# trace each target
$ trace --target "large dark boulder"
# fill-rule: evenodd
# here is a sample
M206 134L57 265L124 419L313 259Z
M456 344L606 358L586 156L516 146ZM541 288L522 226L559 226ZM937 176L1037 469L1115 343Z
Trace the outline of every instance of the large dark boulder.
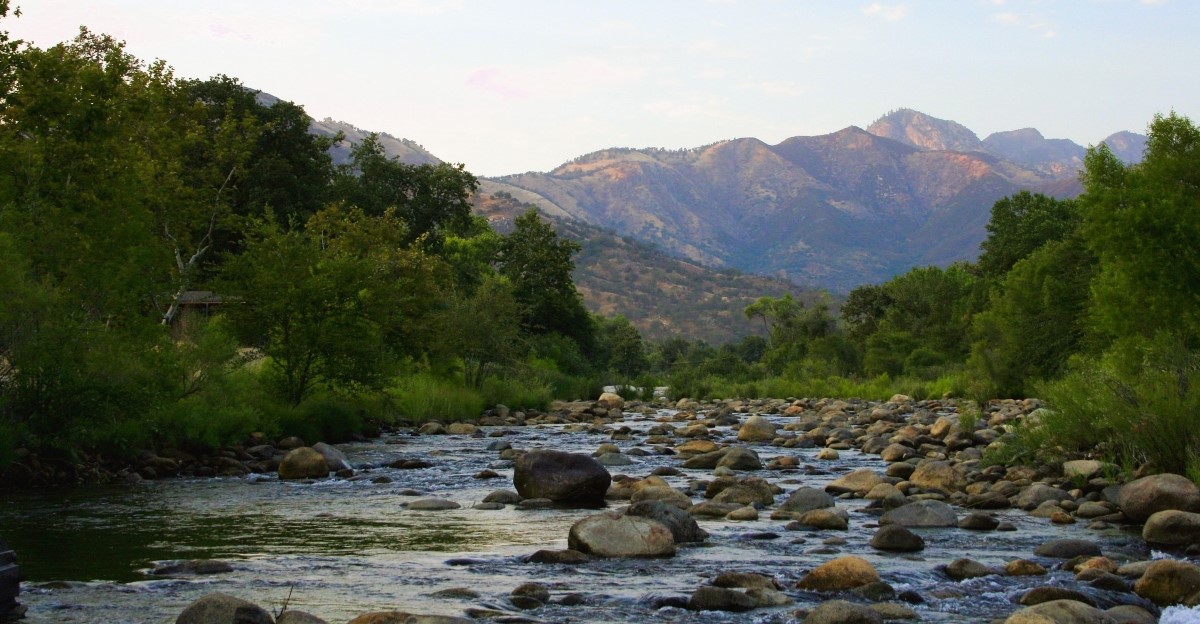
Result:
M587 455L550 450L532 450L515 461L513 481L518 493L523 497L529 499L543 498L562 503L585 506L603 506L605 495L611 483L611 475L603 465Z
M16 562L16 555L0 537L0 620L8 616L18 615L25 610L16 600L19 593L20 572Z

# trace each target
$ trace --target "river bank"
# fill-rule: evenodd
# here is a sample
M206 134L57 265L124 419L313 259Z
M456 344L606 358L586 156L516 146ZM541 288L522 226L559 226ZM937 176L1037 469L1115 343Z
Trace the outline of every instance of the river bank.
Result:
M1189 561L1187 546L1147 546L1139 524L1111 499L1116 480L1101 473L1067 477L1060 467L981 466L977 455L1037 408L1037 402L996 402L972 426L952 401L915 402L896 397L890 402L820 400L608 405L569 403L548 414L493 413L473 424L405 429L340 446L352 469L342 477L285 481L268 472L203 478L193 477L55 491L29 491L6 497L0 518L27 577L22 596L32 622L169 622L198 597L218 590L278 611L283 605L339 623L369 612L395 610L457 617L487 613L501 621L610 622L804 621L822 604L837 597L891 616L950 622L1002 620L1039 596L1081 596L1102 609L1138 610L1153 619L1160 607L1132 590L1151 557ZM679 546L668 559L592 558L585 564L528 562L538 550L564 551L571 527L597 510L486 501L495 491L513 489L513 462L525 451L542 448L594 456L614 475L608 509L646 498L686 504L708 538ZM688 609L693 596L731 570L770 578L776 600L745 613ZM899 551L876 548L883 515L903 502L945 503L955 518L950 525L906 527L925 542L921 550ZM883 583L868 591L823 591L798 586L820 565L850 556L864 559ZM778 514L800 490L828 491L844 523ZM709 444L719 453L741 448L758 456L759 467L707 467ZM1075 561L1038 548L1069 539L1086 541L1105 557ZM510 595L525 583L539 583L549 593L536 605ZM179 564L194 560L224 562L208 575ZM995 520L989 531L959 526L985 518ZM760 497L765 484L768 498L744 503L738 488Z

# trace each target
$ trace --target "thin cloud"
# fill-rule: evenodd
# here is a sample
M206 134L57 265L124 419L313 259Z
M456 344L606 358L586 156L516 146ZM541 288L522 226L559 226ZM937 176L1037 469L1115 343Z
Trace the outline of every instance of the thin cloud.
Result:
M767 95L776 96L798 96L803 94L805 90L802 86L793 82L785 81L762 81L760 82L744 83L738 86L742 89L758 91Z
M876 2L871 4L864 8L862 12L868 16L877 18L892 22L901 20L905 18L909 9L905 4L887 5Z
M1009 26L1023 28L1036 34L1044 38L1053 38L1057 36L1056 26L1049 21L1037 16L1024 15L1012 12L1000 12L991 15L992 21Z
M494 95L502 99L514 100L538 97L566 97L603 90L639 81L646 76L646 70L640 67L627 67L594 57L571 57L552 65L541 67L503 67L491 66L478 68L470 72L463 83L468 87Z

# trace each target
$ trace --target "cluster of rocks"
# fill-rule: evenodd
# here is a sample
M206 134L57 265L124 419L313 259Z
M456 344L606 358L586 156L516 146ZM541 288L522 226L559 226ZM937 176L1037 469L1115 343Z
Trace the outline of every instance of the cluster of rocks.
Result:
M651 406L625 405L615 394L594 402L561 404L547 414L492 410L476 423L423 425L419 434L485 435L476 427L563 424L565 430L603 433L618 441L645 436L624 453L614 444L602 444L592 456L547 450L520 450L499 439L487 447L512 462L514 490L496 490L479 507L513 505L530 510L561 505L610 508L579 520L569 529L567 550L541 550L526 558L531 563L579 564L607 557L669 557L708 538L698 519L756 520L766 515L786 530L841 532L854 524L875 529L868 546L882 552L919 552L940 533L922 533L933 526L958 531L1012 531L1017 527L992 515L994 510L1017 508L1051 523L1099 529L1140 524L1145 542L1186 557L1200 554L1200 489L1179 475L1142 475L1125 483L1118 468L1088 459L1053 466L989 465L982 461L985 450L1006 444L1011 427L1022 420L1037 421L1041 404L1034 400L992 402L975 418L960 415L954 401L915 401L899 395L886 402L823 400L728 401L712 405L683 400L643 434L621 425L622 409L656 416ZM1183 558L1139 562L1105 555L1094 540L1050 540L1025 557L995 567L964 558L936 565L937 572L954 581L994 575L1048 578L1046 585L1021 593L1020 607L1001 621L1016 624L1031 622L1154 622L1159 606L1200 604L1200 567ZM875 622L916 618L912 606L926 599L913 592L898 592L863 558L843 555L818 564L790 588L769 574L732 573L714 578L686 596L656 598L656 606L736 612L789 605L800 595L818 606L794 612L797 620L810 623ZM803 486L787 491L768 477L821 472L820 463L852 449L881 457L883 467L848 472L821 489ZM329 458L318 449L300 446L277 458L280 478L318 478L335 471ZM612 475L607 469L631 465L638 454L676 457L680 467L659 467L646 476ZM463 621L391 612L363 615L352 622ZM535 608L551 598L541 590L527 588L510 602L517 608ZM683 487L673 487L665 478L684 475L683 469L711 471L711 478L693 478ZM1049 579L1068 571L1085 591L1067 590ZM448 509L454 502L429 499L408 504L409 509ZM807 465L785 449L809 449L818 466ZM757 450L766 447L781 455L764 462ZM867 500L852 513L840 501Z

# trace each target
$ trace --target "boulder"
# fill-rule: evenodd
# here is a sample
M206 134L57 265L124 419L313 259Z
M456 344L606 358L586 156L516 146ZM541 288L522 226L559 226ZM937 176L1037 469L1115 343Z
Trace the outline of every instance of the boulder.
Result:
M623 410L626 401L618 394L609 392L603 392L597 400L597 406L605 410Z
M775 490L773 486L764 479L756 477L742 479L731 486L726 488L713 497L713 502L724 503L735 503L746 505L757 503L764 505L770 505L774 503Z
M276 620L276 624L329 624L327 621L303 611L289 610L283 611Z
M1200 489L1188 478L1174 474L1157 474L1134 480L1120 487L1117 493L1117 503L1133 522L1143 522L1156 512L1166 510L1178 510L1192 512L1200 512Z
M544 498L560 503L589 506L601 506L611 481L611 475L600 463L586 455L550 450L534 450L525 453L515 461L513 481L517 491L524 498Z
M856 556L844 556L826 562L818 566L806 574L797 584L797 588L816 591L828 592L841 591L851 589L881 580L875 568L866 560Z
M797 518L807 512L813 510L834 507L835 502L832 496L819 489L805 486L793 491L785 501L772 513L771 518L775 520L784 520Z
M757 606L755 600L743 592L731 589L709 586L702 586L697 588L688 601L687 608L691 610L702 611L714 611L743 612L751 610Z
M807 511L797 517L795 523L799 525L821 530L848 530L848 514L843 510L835 507L827 508Z
M753 442L772 441L776 436L776 425L767 419L759 415L754 415L749 418L739 427L738 431L737 440L745 442Z
M919 500L893 509L883 514L878 522L882 525L892 524L906 527L957 527L958 521L954 509L946 503L934 500Z
M190 604L175 620L175 624L273 624L274 620L269 612L255 604L223 593L212 593L201 597Z
M965 558L959 558L946 565L944 570L946 575L953 580L958 581L995 574L996 572L979 562Z
M608 512L587 517L575 523L570 529L568 537L568 547L572 550L601 557L655 557L674 556L676 547L673 535L668 527L657 521L641 517Z
M1200 514L1176 510L1157 511L1146 520L1142 533L1143 539L1148 543L1171 546L1187 546L1193 544L1200 544Z
M807 624L883 624L884 620L881 615L867 606L843 600L830 600L822 603L808 613L802 623Z
M909 478L910 482L918 487L936 489L948 492L960 491L966 487L967 483L964 470L960 467L945 461L933 461L920 464Z
M1103 553L1098 545L1091 541L1076 539L1054 539L1043 543L1034 550L1034 554L1044 557L1063 559L1070 559L1081 556L1099 556Z
M735 470L760 470L762 466L761 460L756 452L744 447L736 446L729 449L716 464L717 467L725 467Z
M881 526L876 532L870 541L870 546L878 550L900 552L914 552L923 550L925 546L924 541L921 537L902 526L893 524Z
M742 572L723 572L713 579L712 584L717 587L753 589L754 588L762 588L778 590L783 588L773 577L762 574Z
M1057 586L1042 586L1028 590L1019 598L1019 603L1026 606L1031 606L1057 600L1070 600L1094 606L1093 600L1081 592L1069 588Z
M864 495L877 485L884 482L883 478L871 469L864 468L853 471L834 480L825 487L825 491L832 494L853 493Z
M281 461L278 470L279 478L285 480L315 478L324 478L329 475L330 469L324 457L317 451L309 447L299 447L288 452Z
M1136 594L1161 606L1180 604L1187 606L1200 605L1200 567L1188 562L1172 560L1158 560L1150 564L1143 575L1133 586Z
M1106 463L1096 460L1073 460L1062 463L1063 476L1073 481L1080 481L1085 482L1100 476L1106 472L1116 473L1120 468L1112 464Z
M1115 620L1103 611L1081 602L1066 599L1047 602L1018 610L1004 620L1004 624L1117 624Z
M1047 574L1047 570L1039 564L1030 560L1020 559L1016 559L1007 562L1004 568L1005 574L1009 576L1038 576Z
M342 451L324 442L319 442L311 448L321 454L330 470L334 472L352 469L347 457Z
M446 426L445 429L446 433L452 435L470 435L475 433L478 431L478 427L471 423L459 422L455 422Z
M1049 501L1058 502L1072 499L1073 497L1064 490L1046 485L1041 483L1035 483L1023 489L1016 499L1016 506L1028 511L1036 509L1041 505Z
M660 501L640 501L631 505L626 512L627 515L646 518L659 522L669 529L675 543L687 543L702 542L708 537L708 533L699 527L696 521L690 514L683 510Z

